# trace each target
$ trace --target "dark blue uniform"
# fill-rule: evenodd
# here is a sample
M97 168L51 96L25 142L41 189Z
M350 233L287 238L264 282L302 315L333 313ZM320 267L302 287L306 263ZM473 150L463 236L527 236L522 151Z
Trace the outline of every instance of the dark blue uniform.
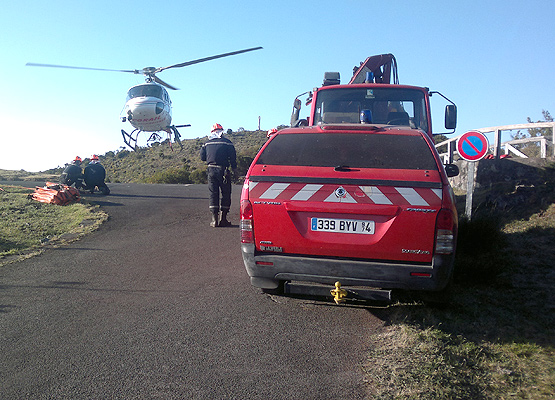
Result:
M100 163L96 162L92 162L87 165L84 171L84 180L86 188L93 193L96 186L104 194L109 195L110 191L105 182L106 172L104 168Z
M82 170L80 166L74 162L74 163L67 165L62 174L60 178L60 183L70 186L74 185L78 189L82 187L83 178L83 174Z
M208 166L207 172L210 195L209 207L211 212L215 214L222 210L222 223L225 219L225 216L230 209L231 201L231 179L225 179L227 168L231 166L232 170L237 168L236 157L236 151L231 141L226 138L215 138L210 140L202 146L200 153L201 160L206 162ZM220 190L221 192L221 204L220 201Z

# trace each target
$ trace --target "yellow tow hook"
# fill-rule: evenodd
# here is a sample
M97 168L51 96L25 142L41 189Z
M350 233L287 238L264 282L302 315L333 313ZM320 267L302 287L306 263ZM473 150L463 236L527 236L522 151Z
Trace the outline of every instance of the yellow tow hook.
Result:
M345 289L341 289L341 284L338 280L335 284L335 289L331 290L330 292L332 295L336 304L341 304L345 302L346 301L345 297L346 297L348 293Z

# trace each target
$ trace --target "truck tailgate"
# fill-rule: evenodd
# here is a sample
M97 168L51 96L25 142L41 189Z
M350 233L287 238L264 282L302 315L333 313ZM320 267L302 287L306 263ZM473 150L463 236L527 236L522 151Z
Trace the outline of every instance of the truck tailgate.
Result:
M427 178L416 181L401 181L402 173L390 180L359 182L352 184L353 180L347 179L342 183L336 180L321 180L302 177L281 179L274 177L266 179L260 175L248 183L249 199L253 207L253 224L255 228L255 244L257 251L301 255L430 263L433 252L436 217L441 207L442 192L439 174L428 172Z

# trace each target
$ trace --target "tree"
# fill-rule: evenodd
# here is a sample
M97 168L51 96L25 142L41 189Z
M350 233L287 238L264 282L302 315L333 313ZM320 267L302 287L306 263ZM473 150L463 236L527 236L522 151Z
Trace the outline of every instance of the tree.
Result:
M531 128L524 132L518 131L514 134L511 134L511 138L515 140L520 139L540 137L542 136L546 138L551 143L553 133L552 128ZM525 154L530 157L540 157L540 146L539 142L533 142L517 145L514 147L521 151ZM538 122L553 122L553 118L548 110L542 110L542 114L545 120L535 121ZM530 117L527 117L527 123L534 123Z
M553 138L552 137L553 131L551 128L532 128L528 130L529 134L530 137L534 137L543 136L549 139ZM549 112L548 110L542 110L542 114L545 120L541 121L536 121L539 122L553 122L553 118ZM528 123L533 123L533 122L529 116L527 119Z

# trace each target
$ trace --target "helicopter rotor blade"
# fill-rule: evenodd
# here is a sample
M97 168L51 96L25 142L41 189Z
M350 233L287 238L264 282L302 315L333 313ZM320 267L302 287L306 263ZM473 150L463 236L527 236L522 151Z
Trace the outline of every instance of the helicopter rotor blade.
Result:
M143 74L143 71L137 70L126 70L104 69L99 68L81 67L74 66L56 65L50 64L30 63L26 63L26 66L39 67L63 68L68 69L94 70L98 71L121 72L139 74Z
M156 76L154 74L153 79L156 83L157 83L162 85L172 90L179 90L179 89L165 82Z
M166 70L166 69L183 67L195 64L212 60L233 55L239 54L256 50L262 49L264 47L258 47L252 48L231 52L203 58L190 61L156 69L156 73Z

